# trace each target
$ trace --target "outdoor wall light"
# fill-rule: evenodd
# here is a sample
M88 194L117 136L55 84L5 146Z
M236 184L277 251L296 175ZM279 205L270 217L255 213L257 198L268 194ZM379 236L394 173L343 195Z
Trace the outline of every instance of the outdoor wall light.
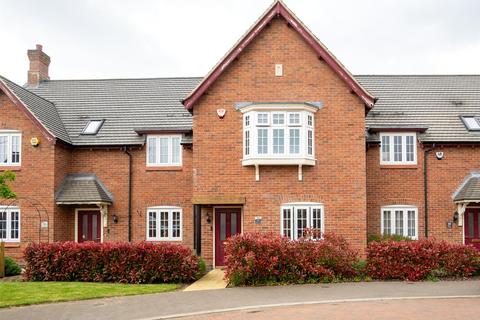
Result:
M211 222L211 216L210 212L207 212L206 217L206 222L210 224Z
M115 224L118 223L118 216L115 214L113 214L112 217L112 219Z
M458 212L455 212L453 216L453 220L456 224L457 223L459 219L459 215Z

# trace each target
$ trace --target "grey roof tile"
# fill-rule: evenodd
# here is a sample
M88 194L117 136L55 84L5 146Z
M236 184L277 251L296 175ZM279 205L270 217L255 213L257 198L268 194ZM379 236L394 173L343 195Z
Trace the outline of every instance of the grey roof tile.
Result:
M428 127L424 134L420 134L420 139L425 142L480 142L480 132L468 131L460 118L461 115L480 115L480 75L360 75L355 78L379 99L367 116L365 124L369 127L400 127L409 126ZM377 140L376 135L369 135L369 140Z
M90 203L113 203L113 196L95 174L68 174L55 193L55 201L58 203L67 204Z
M0 81L4 83L12 92L30 111L52 135L70 144L70 138L66 130L54 104L52 102L45 99L1 76L0 77Z
M454 201L458 202L465 201L480 201L480 175L477 171L469 175L464 181L459 189L454 195Z
M62 120L69 134L73 145L118 145L143 144L145 138L135 132L134 128L171 128L191 130L192 126L192 117L182 104L180 100L188 94L202 78L153 78L151 79L113 79L91 80L51 80L43 81L38 87L30 88L30 90L54 103ZM97 135L82 135L81 133L88 121L102 118L105 122Z

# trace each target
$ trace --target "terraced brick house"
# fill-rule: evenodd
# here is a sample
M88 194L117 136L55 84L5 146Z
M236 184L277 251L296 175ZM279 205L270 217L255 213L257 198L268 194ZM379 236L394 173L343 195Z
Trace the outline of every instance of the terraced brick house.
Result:
M21 86L0 77L0 170L13 170L18 177L12 186L19 196L17 200L2 200L0 212L0 239L7 242L7 254L20 258L27 243L42 241L134 241L175 242L190 246L212 266L224 265L224 241L234 233L274 231L294 240L302 236L306 227L336 233L346 238L354 248L364 252L369 234L398 234L415 239L433 237L459 243L480 245L480 76L352 75L294 14L280 1L276 1L204 78L107 79L103 80L51 80L48 73L50 58L39 45L28 53L30 64L27 85Z

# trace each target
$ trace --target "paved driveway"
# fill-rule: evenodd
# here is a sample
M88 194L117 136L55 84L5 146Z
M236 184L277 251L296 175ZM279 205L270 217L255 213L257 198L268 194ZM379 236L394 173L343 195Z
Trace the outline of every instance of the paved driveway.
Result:
M346 319L365 320L416 320L433 319L437 320L470 319L478 319L480 314L480 299L476 298L472 299L428 299L406 300L392 300L365 302L357 302L335 303L261 309L223 313L181 318L183 320L217 320L232 319L241 320L245 319L252 320L284 320L297 319L308 320L329 319L342 320Z
M55 319L66 319L70 320L83 319L159 319L174 315L196 314L207 311L218 311L233 309L258 308L277 306L283 307L287 304L310 304L320 302L336 302L354 299L374 299L412 297L473 296L480 297L480 283L477 279L470 281L455 281L414 283L398 282L346 283L321 285L284 286L249 288L235 288L215 290L168 293L92 300L40 305L7 309L0 309L0 319L32 320ZM351 309L351 313L356 313L356 309ZM479 313L474 317L468 319L477 319Z

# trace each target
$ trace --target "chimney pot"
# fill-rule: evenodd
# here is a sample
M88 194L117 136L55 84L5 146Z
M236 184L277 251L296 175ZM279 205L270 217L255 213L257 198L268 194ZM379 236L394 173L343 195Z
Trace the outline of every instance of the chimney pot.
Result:
M36 49L28 50L27 54L29 59L30 65L28 72L28 80L27 82L28 86L37 87L43 80L49 80L49 70L50 58L47 54L43 52L43 46L37 43Z

